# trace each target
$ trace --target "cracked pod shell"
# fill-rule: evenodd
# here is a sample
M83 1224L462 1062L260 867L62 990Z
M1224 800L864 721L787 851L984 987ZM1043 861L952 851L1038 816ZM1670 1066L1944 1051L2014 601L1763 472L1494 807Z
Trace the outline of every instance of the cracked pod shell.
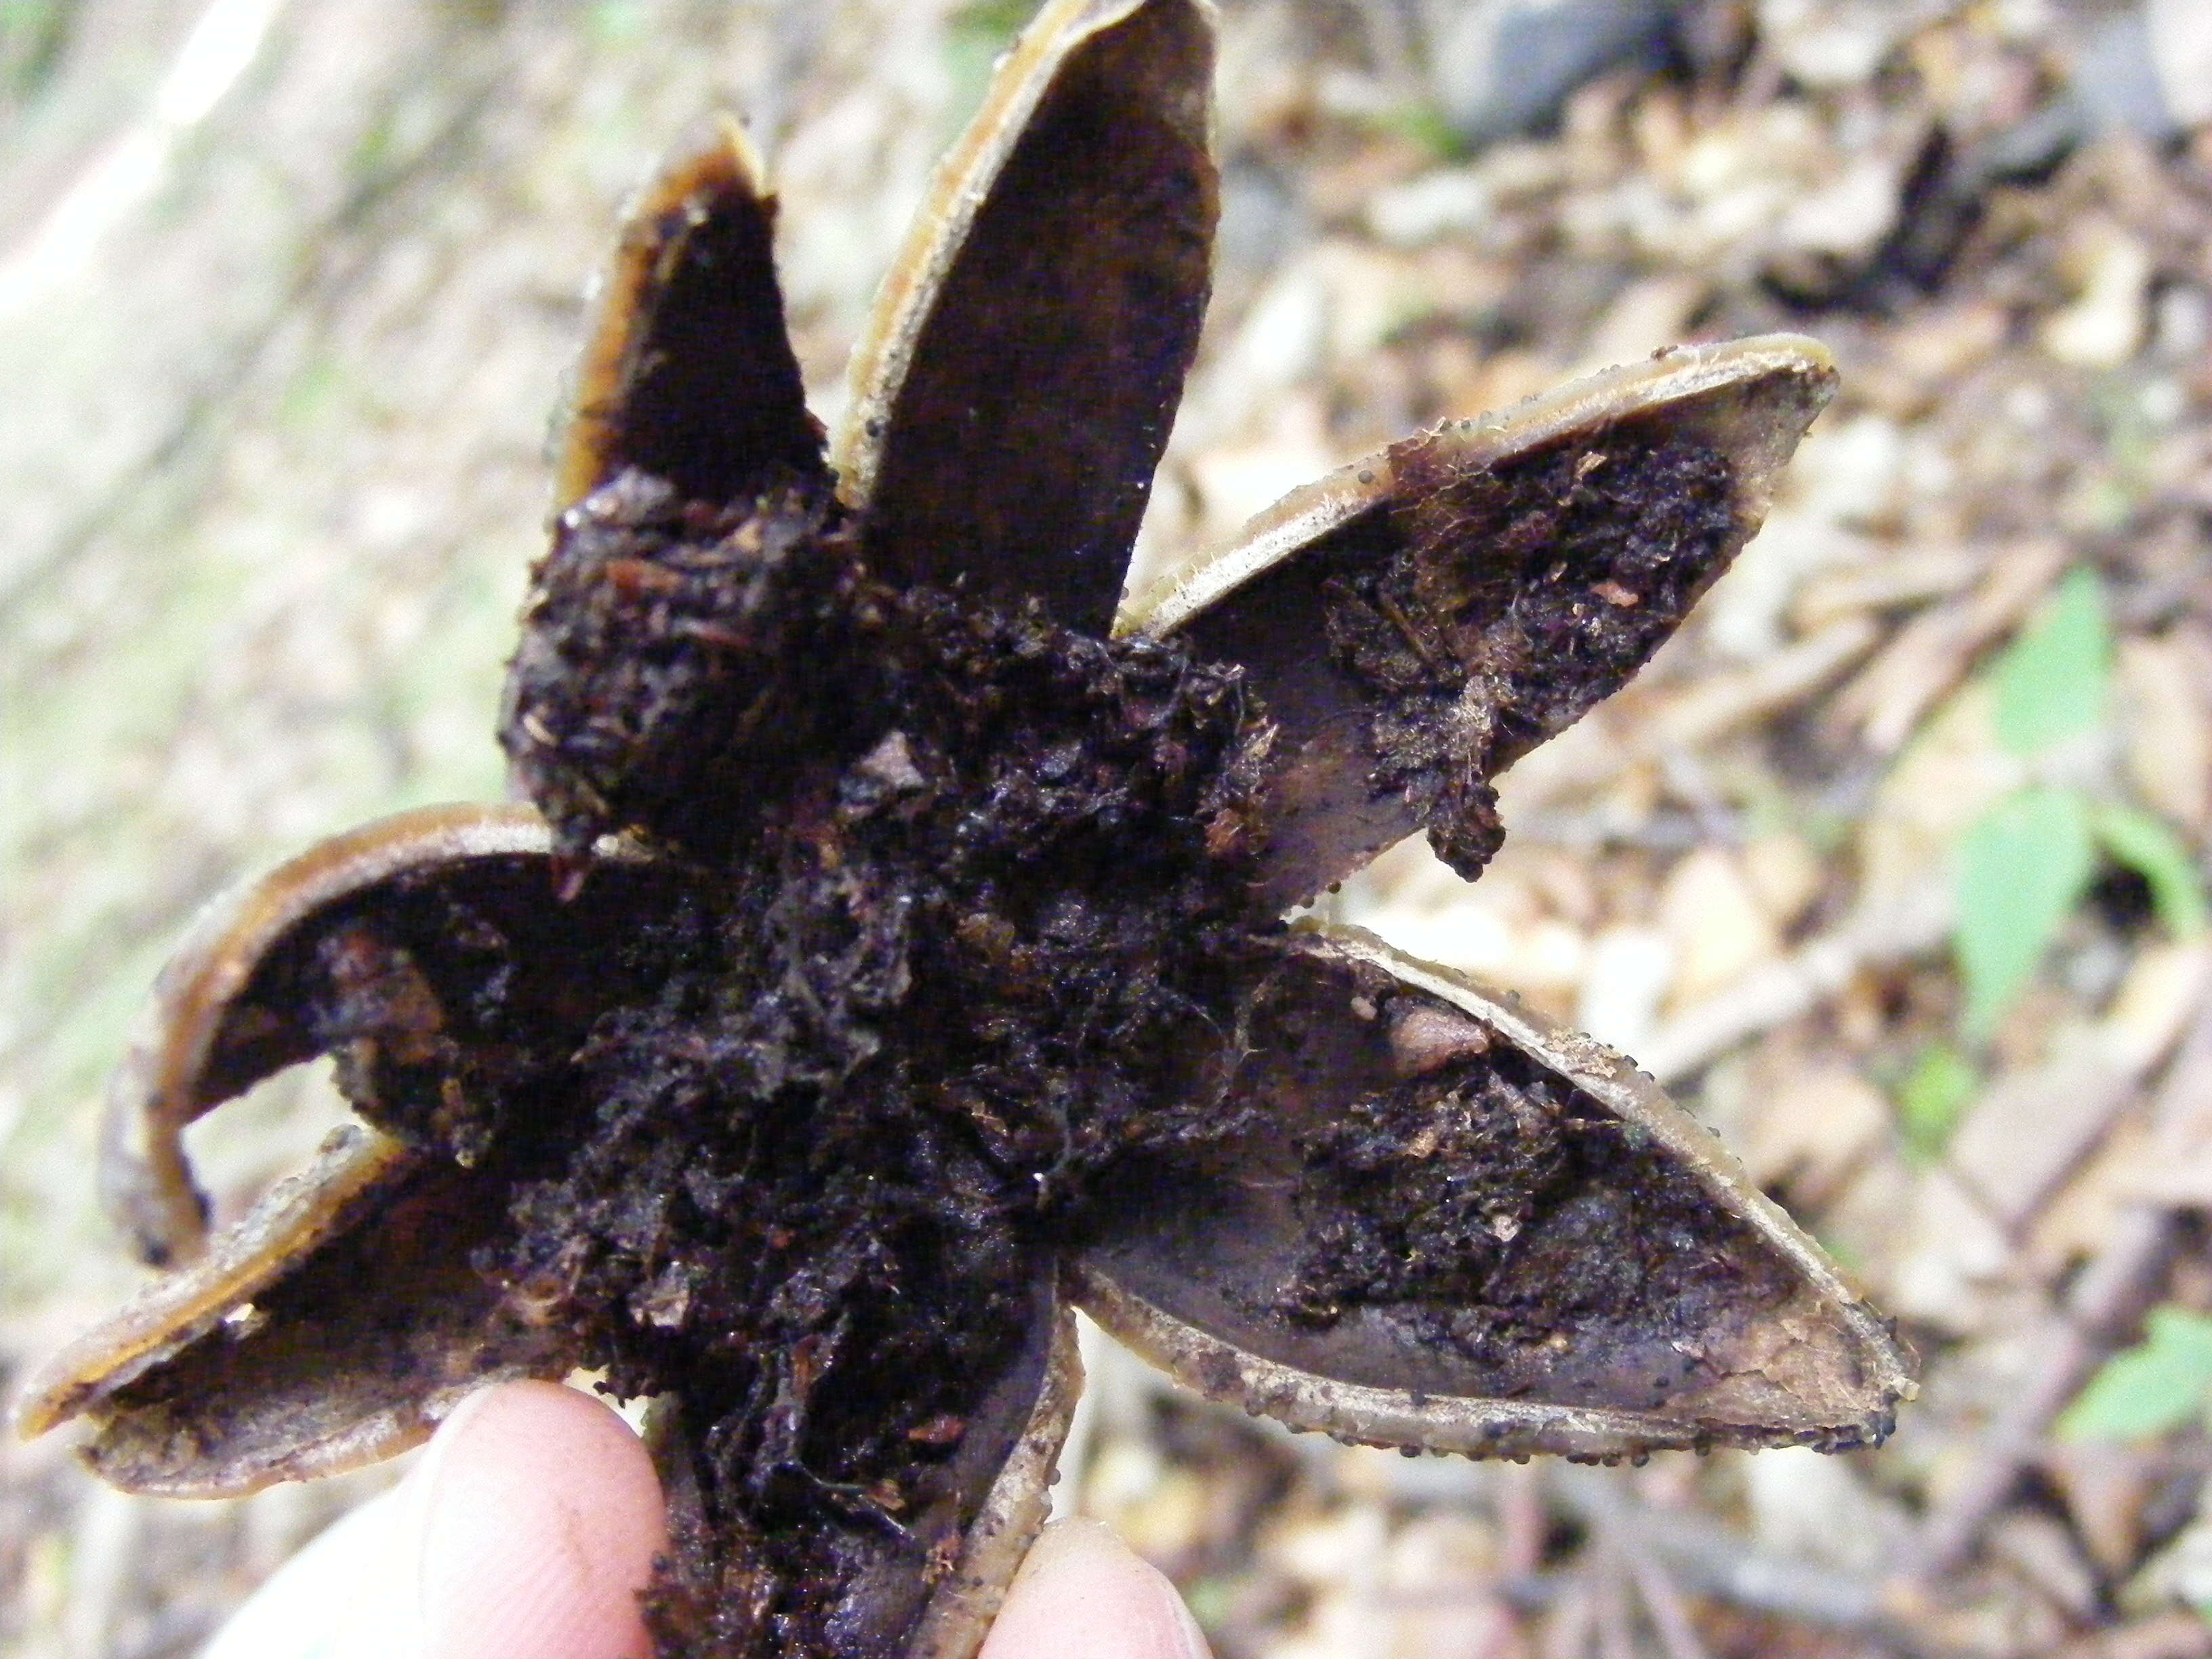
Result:
M1099 1197L1097 1233L1078 1258L1078 1300L1106 1329L1207 1397L1347 1440L1489 1455L1612 1458L1673 1448L1801 1443L1831 1450L1880 1443L1915 1383L1889 1327L1717 1142L1620 1054L1462 976L1410 959L1357 929L1311 929L1248 998L1237 1062L1220 1109L1246 1114L1250 1131L1177 1168L1137 1165Z
M678 896L682 878L632 857L600 860L577 899L550 906L556 872L548 830L530 809L432 808L363 827L215 902L164 975L109 1100L112 1182L142 1236L180 1218L191 1230L152 1241L180 1267L42 1366L17 1401L16 1427L31 1435L81 1416L92 1428L82 1455L111 1485L150 1496L224 1498L374 1463L417 1444L470 1390L500 1379L566 1375L580 1358L538 1315L526 1285L499 1291L471 1263L511 1225L501 1185L515 1172L503 1154L466 1164L366 1127L337 1131L308 1168L274 1186L246 1215L205 1242L179 1136L185 1125L289 1064L343 1049L357 1106L393 1064L434 1069L440 1096L500 1085L450 1042L489 1050L524 1026L577 1030L623 988L613 947ZM851 1586L845 1626L877 1642L896 1638L916 1659L962 1659L974 1650L1048 1510L1050 1479L1081 1385L1071 1318L1048 1263L1036 1278L1024 1340L986 1386L932 1509L908 1525L944 1561L941 1574L880 1573ZM514 955L453 948L408 925L426 895L440 905L461 897L520 939L537 971L514 974ZM576 1006L560 988L588 958L601 997ZM676 1465L664 1462L675 1527L695 1523Z

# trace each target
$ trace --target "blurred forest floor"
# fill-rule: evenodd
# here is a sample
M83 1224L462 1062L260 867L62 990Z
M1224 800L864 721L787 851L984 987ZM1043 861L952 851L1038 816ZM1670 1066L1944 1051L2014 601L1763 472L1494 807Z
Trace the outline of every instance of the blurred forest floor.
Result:
M1289 1437L1189 1400L1101 1344L1061 1498L1112 1522L1182 1583L1224 1659L1796 1655L2211 1656L2212 1030L2203 873L2212 774L2212 15L2187 0L1224 0L1220 90L1225 212L1210 334L1158 488L1139 562L1164 569L1297 483L1408 431L1674 342L1791 327L1826 341L1844 377L1759 538L1646 675L1507 781L1507 849L1472 890L1410 846L1346 885L1340 912L1582 1022L1668 1081L1901 1320L1925 1363L1924 1394L1878 1454L1662 1456L1634 1471L1401 1458ZM702 112L739 110L772 160L788 300L817 412L834 416L845 356L895 238L1024 4L885 0L4 0L0 34L0 1386L136 1282L91 1199L94 1103L135 1005L186 916L222 884L378 812L501 789L491 716L524 573L542 538L546 441L592 270L624 193ZM188 1653L272 1565L390 1470L217 1506L137 1502L97 1488L57 1443L0 1444L0 1655ZM338 1109L313 1077L280 1080L194 1133L227 1213L312 1147Z

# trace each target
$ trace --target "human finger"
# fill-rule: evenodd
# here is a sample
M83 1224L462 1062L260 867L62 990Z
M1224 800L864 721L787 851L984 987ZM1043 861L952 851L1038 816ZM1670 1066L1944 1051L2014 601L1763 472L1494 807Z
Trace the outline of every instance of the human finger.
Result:
M978 1659L1210 1659L1206 1641L1171 1583L1098 1522L1078 1519L1056 1522L1042 1534L1011 1589Z
M470 1398L450 1415L402 1484L336 1522L277 1571L216 1635L201 1659L355 1659L355 1656L429 1659L640 1659L650 1650L635 1600L665 1537L659 1487L642 1444L617 1415L596 1398L550 1382L495 1385Z

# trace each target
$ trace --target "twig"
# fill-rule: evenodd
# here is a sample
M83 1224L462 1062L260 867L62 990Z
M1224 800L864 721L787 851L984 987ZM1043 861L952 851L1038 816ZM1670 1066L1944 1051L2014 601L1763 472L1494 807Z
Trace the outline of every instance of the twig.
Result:
M1501 1595L1492 1595L1487 1601L1488 1620L1467 1648L1471 1659L1528 1659L1532 1650L1520 1611Z
M2173 1212L2148 1206L2130 1207L2118 1217L2107 1245L2081 1276L2037 1348L2040 1359L2035 1372L1987 1431L1974 1455L1971 1473L1928 1518L1918 1534L1905 1572L1910 1580L1925 1584L1954 1570L1970 1553L1987 1522L2008 1497L2024 1465L2036 1454L2050 1425L2104 1355L2121 1340L2163 1277L2174 1240Z
M1839 619L1737 672L1710 675L1657 712L1650 724L1650 739L1641 752L1651 754L1669 747L1692 748L1758 722L1812 696L1871 647L1881 634L1878 625L1863 615Z
M1736 1606L1823 1627L1897 1640L1880 1585L1869 1580L1760 1551L1726 1527L1687 1511L1652 1511L1624 1495L1616 1479L1595 1470L1565 1469L1554 1472L1554 1487L1564 1506L1590 1527L1623 1529L1666 1566L1684 1589Z
M2106 1244L2074 1285L2035 1350L2038 1367L1984 1436L1967 1478L1929 1516L1914 1540L1902 1576L1923 1588L1956 1568L1972 1553L1984 1528L2008 1497L2022 1468L2039 1450L2051 1424L2104 1357L2124 1340L2162 1282L2176 1240L2177 1211L2166 1204L2130 1205L2118 1215ZM2212 1094L2212 997L2201 1001L2183 1048L2167 1069L2153 1107L2154 1133L2166 1140L2184 1139Z
M1623 1535L1621 1551L1668 1659L1710 1659L1705 1645L1698 1635L1674 1580L1640 1540L1632 1533Z
M2196 1612L2176 1609L2130 1624L2083 1636L2051 1650L2044 1659L2206 1659L2212 1655L2212 1627Z
M1890 642L1832 701L1827 717L1833 724L1858 726L1865 745L1879 755L1894 752L1911 735L1927 710L1964 677L1975 655L2017 623L2057 576L2070 550L2063 540L2024 542L1992 553L1982 582L1963 599L1925 611L1905 625Z
M1541 1560L1547 1523L1542 1490L1543 1470L1538 1464L1507 1464L1498 1467L1495 1509L1500 1535L1499 1568L1487 1596L1492 1622L1474 1650L1477 1659L1526 1659L1531 1646L1527 1620L1504 1586L1536 1572Z
M1585 1572L1590 1582L1600 1659L1639 1659L1632 1626L1631 1583L1618 1540L1601 1539L1597 1548L1586 1558Z
M1941 887L1930 887L1924 903L1859 910L1832 930L1760 969L1665 1024L1638 1048L1638 1061L1662 1083L1675 1082L1694 1073L1740 1042L1802 1015L1844 988L1863 967L1900 961L1935 947L1949 932L1952 916Z
M1595 792L1637 763L1675 750L1693 750L1796 705L1820 690L1875 644L1882 630L1864 615L1839 619L1742 669L1706 676L1664 701L1629 712L1601 706L1584 717L1571 738L1538 747L1508 774L1516 820L1523 822L1556 799Z
M1595 1624L1594 1597L1590 1587L1578 1577L1571 1583L1553 1609L1545 1629L1542 1650L1543 1659L1586 1659Z

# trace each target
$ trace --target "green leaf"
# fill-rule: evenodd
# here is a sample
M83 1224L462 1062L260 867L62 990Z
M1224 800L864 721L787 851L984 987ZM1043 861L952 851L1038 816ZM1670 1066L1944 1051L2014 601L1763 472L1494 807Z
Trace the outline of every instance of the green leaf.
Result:
M2000 738L2014 753L2031 759L2068 739L2095 728L2103 718L2112 652L2102 589L2094 572L2078 566L2067 573L2032 624L2007 649L1997 665L1996 724Z
M2185 842L2162 818L2133 807L2109 804L2099 807L2094 824L2096 838L2112 860L2139 873L2149 887L2154 906L2163 925L2178 939L2192 939L2206 931L2209 905L2197 860Z
M61 0L0 0L0 92L27 96L46 85L69 43L77 8Z
M620 46L642 38L650 21L639 0L596 0L586 13L587 28L599 43Z
M1941 1155L1951 1134L1979 1087L1979 1078L1973 1066L1956 1047L1939 1041L1924 1048L1897 1091L1899 1124L1908 1153L1917 1162L1930 1162Z
M1967 829L1958 848L1956 951L1967 997L1962 1031L1971 1042L1986 1042L2033 975L2049 945L2090 882L2095 860L2087 803L2077 791L2031 787L1999 799Z
M1444 163L1465 159L1468 148L1443 112L1435 104L1424 101L1400 106L1382 116L1378 125L1385 131L1395 133L1421 147L1431 159Z
M2146 1340L2109 1358L2058 1420L2059 1434L2068 1439L2139 1439L2162 1434L2192 1419L2203 1408L2212 1385L2212 1318L2170 1305L2154 1310L2148 1316Z
M947 19L946 29L996 53L1006 50L1042 6L1042 0L970 0L956 9Z
M945 19L944 47L953 89L949 103L956 123L964 123L985 95L998 58L1006 52L1039 9L1042 0L972 0L953 10Z

